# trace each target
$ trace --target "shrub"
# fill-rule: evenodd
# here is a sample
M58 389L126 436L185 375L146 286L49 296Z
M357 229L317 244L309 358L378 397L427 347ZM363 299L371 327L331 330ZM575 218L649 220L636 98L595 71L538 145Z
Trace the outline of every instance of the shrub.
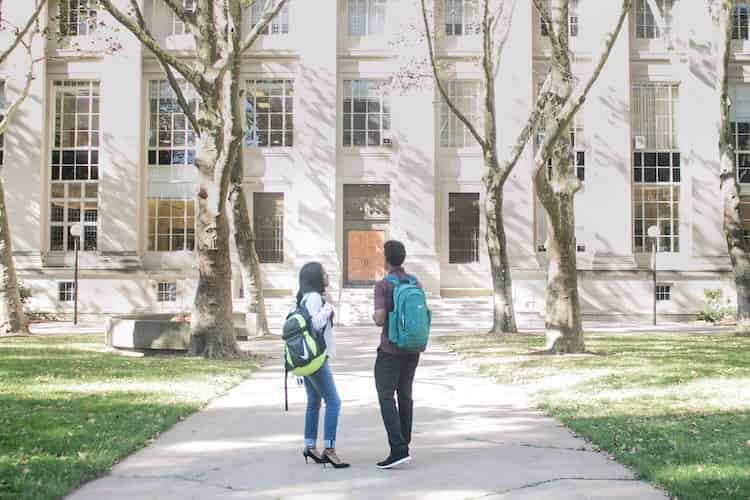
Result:
M731 299L724 300L723 290L719 289L706 289L704 292L704 303L702 311L698 315L697 319L713 323L733 317L733 309L731 303Z
M21 301L24 306L27 306L28 302L32 296L32 289L21 282L18 283L18 288Z

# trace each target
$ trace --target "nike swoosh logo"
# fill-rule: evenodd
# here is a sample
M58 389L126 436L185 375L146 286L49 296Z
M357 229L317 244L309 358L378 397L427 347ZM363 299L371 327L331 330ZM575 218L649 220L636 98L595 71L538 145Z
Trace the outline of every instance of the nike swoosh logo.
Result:
M309 358L309 354L308 349L305 342L303 342L303 355L300 356L302 360L307 361Z

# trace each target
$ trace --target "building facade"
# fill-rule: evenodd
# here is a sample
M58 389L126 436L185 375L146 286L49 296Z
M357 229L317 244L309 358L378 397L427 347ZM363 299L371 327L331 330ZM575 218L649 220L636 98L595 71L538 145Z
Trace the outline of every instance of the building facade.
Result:
M484 232L482 154L463 125L447 109L430 83L403 84L427 49L410 45L410 35L421 23L419 3L407 0L292 0L244 59L246 122L243 175L268 290L283 295L296 288L296 272L306 260L322 260L337 288L367 285L383 274L382 242L391 237L406 242L409 266L435 296L485 295L491 287ZM2 148L3 171L17 265L21 280L33 290L32 308L45 311L71 312L73 251L80 242L80 308L89 315L190 308L197 271L194 256L194 134L153 56L91 0L55 0L43 18L57 35L38 41L32 50L39 59L30 95L5 136ZM702 1L657 0L668 25L659 27L645 0L636 0L606 66L572 127L577 172L584 185L576 200L578 263L584 314L634 316L651 313L650 225L661 228L656 259L660 315L692 315L702 307L704 290L720 288L731 298L730 268L721 226L717 132L719 110L714 88L713 28ZM497 75L500 153L508 151L532 110L536 90L547 73L550 49L547 30L529 0L519 0ZM535 140L531 142L508 181L504 208L517 312L538 314L544 310L546 216L535 198L531 176ZM452 96L468 115L478 118L483 92L477 59L481 48L477 0L436 0L432 25ZM741 182L750 182L750 74L749 7L739 1L735 11L732 99L732 114ZM570 33L577 76L586 77L617 17L620 1L580 0L571 2ZM160 0L140 0L153 34L179 57L190 58L192 47L184 26ZM23 83L25 55L19 52L0 71L8 101L18 94ZM19 23L31 14L34 2L4 2L3 21ZM249 30L261 12L250 8L244 28ZM241 300L242 284L238 267L233 292ZM79 242L69 232L74 223L84 228Z

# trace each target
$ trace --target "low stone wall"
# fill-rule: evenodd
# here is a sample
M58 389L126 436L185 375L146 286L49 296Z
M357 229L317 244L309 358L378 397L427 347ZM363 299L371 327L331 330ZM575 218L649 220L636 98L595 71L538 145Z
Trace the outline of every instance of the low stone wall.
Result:
M169 350L184 351L188 349L190 340L190 325L187 321L179 320L177 316L172 314L147 314L145 315L128 315L109 317L105 322L105 339L106 345L113 348L143 350Z

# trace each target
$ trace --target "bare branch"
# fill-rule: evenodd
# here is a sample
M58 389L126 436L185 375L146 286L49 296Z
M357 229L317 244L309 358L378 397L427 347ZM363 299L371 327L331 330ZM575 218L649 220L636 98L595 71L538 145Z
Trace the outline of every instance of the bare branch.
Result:
M164 48L160 46L153 36L152 36L118 8L112 4L111 0L100 0L101 5L119 22L146 46L163 65L169 65L182 75L183 78L199 89L207 87L208 83L201 73L189 65L181 61ZM136 13L136 17L144 18L138 7Z
M253 45L258 37L266 28L271 21L281 10L287 2L289 0L265 0L265 11L259 22L252 28L240 45L240 53L243 54ZM274 2L278 2L270 10L268 5ZM254 0L258 2L262 0Z
M539 123L543 116L545 107L550 95L546 90L543 90L535 106L524 127L519 134L513 147L507 159L501 163L499 168L503 173L503 178L507 177L512 169L518 161L534 131L538 128Z
M29 67L26 76L24 87L20 95L8 108L0 121L0 134L4 134L6 132L10 122L20 107L29 95L34 77L34 65L44 59L35 59L33 56L33 39L38 32L33 32L28 43L24 42L21 42L22 46L25 48L29 58Z
M596 64L592 73L588 78L577 85L558 114L555 127L551 130L546 130L544 139L535 158L535 170L543 169L551 154L551 146L557 143L561 134L567 132L570 122L575 114L579 110L602 71L605 64L620 33L625 20L632 4L632 0L622 0L622 7L614 31L607 35L604 46L599 56L596 60Z
M15 34L15 39L7 49L0 54L0 64L3 64L8 57L15 49L18 45L26 36L34 25L39 17L43 9L47 2L47 0L40 0L34 12L25 25L19 32Z
M496 49L494 49L496 54L496 59L494 71L494 75L497 76L503 52L511 31L513 15L514 15L517 0L510 0L512 3L510 7L510 11L505 20L500 26L503 26L503 30L498 37L499 39ZM506 1L503 1L500 7L495 14L491 26L492 33L494 34L496 29L497 24L504 16Z
M467 128L483 150L486 150L488 146L486 140L478 132L474 126L467 118L457 107L446 91L444 83L440 78L433 46L426 7L425 0L420 0L421 4L430 61L436 84L441 95L450 109L456 116Z
M160 65L164 71L171 86L176 96L177 101L190 123L195 133L200 135L197 119L193 110L190 106L174 73L169 65L164 63L161 59L157 58ZM129 0L131 5L134 10L138 25L146 34L151 35L146 24L145 19L137 3L137 0Z

